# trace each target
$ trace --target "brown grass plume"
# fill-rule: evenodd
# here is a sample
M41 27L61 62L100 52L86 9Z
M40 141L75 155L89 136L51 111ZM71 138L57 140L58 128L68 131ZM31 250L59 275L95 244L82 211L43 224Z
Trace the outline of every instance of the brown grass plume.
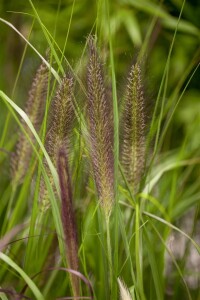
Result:
M51 115L49 125L49 131L48 129L45 145L47 151L55 167L56 167L57 163L58 151L61 145L65 145L66 149L69 145L70 138L73 128L73 123L75 116L73 105L73 90L74 80L70 75L66 75L62 80L55 97L50 108L50 113ZM44 180L42 177L40 192L40 196L41 208L45 210L49 207L49 200L48 191L45 184ZM54 185L53 178L49 168L46 162L44 162L47 174L53 187Z
M139 63L135 63L131 68L130 74L129 74L124 108L122 124L123 125L122 136L121 157L122 163L126 177L129 183L133 186L136 192L139 183L142 177L144 172L145 156L145 135L146 127L145 104L141 75L141 68Z
M103 74L102 68L102 64L98 55L94 37L89 36L88 40L89 52L89 60L87 70L87 82L88 90L87 105L89 134L90 146L93 170L94 177L100 202L107 217L110 214L113 202L114 194L113 190L114 180L113 169L114 169L113 146L113 133L112 110L112 103L105 90Z
M43 118L46 100L47 89L48 83L48 69L45 63L43 61L37 71L30 90L29 93L28 102L27 100L25 111L33 125L36 131L39 131L41 123ZM20 132L18 138L16 146L16 150L11 159L11 173L13 184L16 185L22 183L27 171L29 165L32 152L32 147L23 132ZM33 142L35 139L33 135L27 125L23 119L21 119L21 123Z

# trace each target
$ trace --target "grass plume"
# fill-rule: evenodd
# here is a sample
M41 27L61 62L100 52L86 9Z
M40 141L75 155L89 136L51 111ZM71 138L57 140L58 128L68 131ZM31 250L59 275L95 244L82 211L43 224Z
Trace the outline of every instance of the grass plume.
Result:
M61 145L65 145L66 149L69 145L69 142L71 133L73 128L73 123L75 115L72 101L73 97L73 90L74 80L70 75L66 75L62 80L52 104L50 110L51 116L49 129L47 133L46 141L45 145L48 153L55 167L57 163L58 151ZM44 210L48 208L49 204L49 198L47 189L43 179L42 178L41 185L40 194L41 206ZM53 178L49 169L45 162L47 174L53 186Z
M27 100L25 111L37 132L39 131L41 123L43 118L46 100L48 80L48 75L49 71L45 63L42 63L37 71L30 90L29 93L28 102ZM21 131L19 134L15 152L11 159L11 173L13 184L16 185L22 183L27 171L30 162L30 158L32 153L32 148L29 142L24 134ZM34 142L34 137L23 119L21 119L21 123L23 124L24 128Z
M105 90L103 74L102 68L102 64L98 55L94 37L89 36L88 40L89 50L89 60L87 70L87 77L88 93L87 106L88 116L91 154L94 177L100 202L107 217L109 216L112 207L114 195L113 189L114 181L113 168L114 170L113 145L113 130L111 102Z
M129 183L136 189L142 177L144 171L145 157L145 136L146 126L145 105L145 101L143 91L142 81L141 74L141 68L139 63L135 63L137 64L132 65L128 80L126 95L124 106L123 121L123 130L122 142L121 155L122 163L126 177Z
M62 220L65 237L66 245L66 253L67 257L68 265L70 269L78 271L78 249L77 234L75 220L75 216L73 208L71 182L68 165L68 159L67 152L64 146L60 146L58 150L57 166L60 185L61 209ZM74 275L70 275L71 279L72 288L74 296L79 297L79 281L78 277Z

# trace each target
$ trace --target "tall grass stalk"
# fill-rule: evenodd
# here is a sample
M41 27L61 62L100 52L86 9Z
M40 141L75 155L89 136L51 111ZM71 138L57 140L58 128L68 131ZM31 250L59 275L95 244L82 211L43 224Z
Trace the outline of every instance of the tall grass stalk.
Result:
M105 11L106 21L109 25L108 26L109 40L110 62L111 71L112 85L112 92L113 96L112 100L113 106L113 113L114 135L114 145L113 149L114 155L114 193L115 199L114 214L114 256L113 260L114 264L113 273L114 275L118 274L118 255L119 237L119 233L118 224L119 220L118 213L119 215L118 192L118 179L119 149L119 124L118 103L116 83L115 67L113 49L113 43L111 35L110 20L110 12L109 1L105 0ZM111 295L112 299L117 297L117 284L116 279L117 278L113 277L112 291ZM108 247L109 245L110 241L109 243L108 241Z
M78 248L77 231L75 221L75 216L74 212L73 203L72 191L71 182L68 164L68 160L67 153L64 146L60 145L57 156L57 161L58 171L60 186L60 192L62 204L61 209L62 218L64 234L65 234L66 252L67 260L69 268L77 272L79 267L78 256ZM76 276L70 274L72 288L74 297L80 296L79 278Z
M144 292L143 281L143 273L142 254L143 256L142 248L143 250L142 241L142 235L140 227L140 210L139 203L136 203L135 210L135 249L136 265L137 283L140 296L141 299L144 300L146 299Z
M101 206L105 217L107 241L108 261L110 268L110 288L112 291L112 265L111 246L109 222L114 200L114 168L113 145L113 135L112 112L111 104L106 91L103 75L102 65L99 57L97 51L94 38L91 35L88 40L89 50L88 80L88 109L90 142L91 154L93 165L93 172Z

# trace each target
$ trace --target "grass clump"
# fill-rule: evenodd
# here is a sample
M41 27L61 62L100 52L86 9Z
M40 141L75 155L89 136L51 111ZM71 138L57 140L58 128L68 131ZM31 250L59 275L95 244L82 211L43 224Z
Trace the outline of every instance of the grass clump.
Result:
M0 166L1 170L0 195L0 298L56 299L77 298L81 299L164 300L195 300L199 298L199 275L196 267L199 263L199 170L200 156L198 134L199 115L198 110L199 92L197 88L198 77L199 31L192 17L194 9L191 3L187 3L187 10L174 1L167 3L124 1L116 3L107 0L94 2L87 0L66 4L62 1L47 4L29 0L18 9L18 2L12 0L2 4L6 11L24 11L26 14L12 13L12 23L0 18L0 25L5 26L5 35L8 39L0 49L0 59L5 49L14 49L19 55L18 60L11 55L3 68L5 72L0 93ZM23 111L17 104L24 96L24 87L34 59L34 54L29 52L28 45L43 61L34 78L28 101ZM22 130L18 137L13 131L14 119ZM124 75L133 57L138 57L131 66L128 77L124 80ZM48 47L50 63L40 54ZM148 112L149 99L156 98L155 105L151 105L152 115ZM6 173L9 161L12 166L12 180ZM145 91L144 80L150 84L151 96ZM10 96L7 82L15 82ZM18 35L26 42L25 48L18 42ZM143 68L147 69L144 79Z

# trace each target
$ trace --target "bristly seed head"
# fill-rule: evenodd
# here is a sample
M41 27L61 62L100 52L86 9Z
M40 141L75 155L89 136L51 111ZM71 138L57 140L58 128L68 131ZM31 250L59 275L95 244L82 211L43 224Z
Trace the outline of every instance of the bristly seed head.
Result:
M70 137L72 133L75 116L74 108L73 103L73 92L74 80L70 75L66 75L63 79L59 87L54 100L53 101L50 110L50 114L51 116L49 129L47 133L46 141L45 145L48 153L55 167L57 163L58 150L60 147L60 145L64 145L67 149L69 146ZM49 205L49 198L47 189L43 179L41 180L40 195L41 209L44 210L48 209ZM53 179L52 175L45 160L44 162L47 174L52 185L54 187Z
M112 110L112 104L105 91L102 67L97 51L94 37L89 36L88 40L89 54L89 60L87 70L87 84L88 88L87 109L89 120L89 132L90 146L94 177L100 201L106 215L107 217L110 214L114 198L114 168L113 145L113 133Z
M132 66L128 79L126 95L124 107L123 122L122 142L121 153L121 157L122 163L126 177L129 183L133 186L136 192L139 184L144 172L145 154L145 134L146 128L145 101L143 93L143 89L141 75L141 68L138 62Z
M73 92L74 80L70 75L66 75L63 79L60 86L58 90L55 98L53 101L50 112L51 116L50 121L50 126L49 130L47 134L46 147L49 154L53 160L55 164L57 156L57 151L60 145L64 143L68 146L70 136L71 136L72 132L75 115L73 103Z
M26 106L25 111L33 125L36 131L39 131L40 126L43 118L46 100L47 89L48 81L48 76L49 72L47 67L45 63L43 62L38 69L34 79L33 80L32 86L29 92L29 97ZM30 158L32 153L32 147L24 134L25 133L20 132L19 135L15 153L14 154L11 159L11 169L12 181L14 185L21 184L23 180L30 162ZM21 119L21 123L31 139L34 143L34 137L29 128L23 119Z

